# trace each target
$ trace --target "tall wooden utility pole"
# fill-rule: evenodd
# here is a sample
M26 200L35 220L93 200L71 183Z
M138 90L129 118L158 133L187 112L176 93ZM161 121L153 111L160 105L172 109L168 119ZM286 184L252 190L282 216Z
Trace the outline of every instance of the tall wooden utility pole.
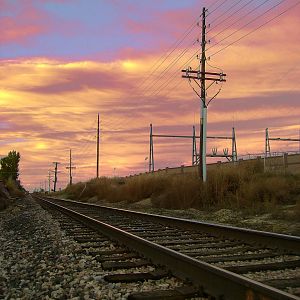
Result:
M53 162L54 166L55 164L54 177L54 186L53 191L56 192L57 178L58 168L58 164L61 164L58 162Z
M99 159L100 153L99 149L100 141L100 121L99 112L98 114L98 119L97 134L97 168L96 177L99 178Z
M50 194L51 190L51 172L49 169L48 174L48 191Z
M69 185L72 185L72 169L76 169L76 167L74 166L72 166L72 150L70 149L69 164L70 165L65 168L68 169L69 169Z
M207 106L209 102L207 104L206 97L206 84L205 84L207 80L218 82L227 81L223 78L227 74L211 72L206 72L206 42L206 11L205 6L202 11L202 29L201 48L201 52L199 64L199 70L193 70L190 68L181 71L185 73L182 77L190 80L192 79L199 85L197 81L200 81L200 95L196 92L200 99L201 116L200 119L200 142L199 165L199 176L203 182L206 182L207 175L206 172L206 150L207 128ZM207 74L211 77L206 77Z

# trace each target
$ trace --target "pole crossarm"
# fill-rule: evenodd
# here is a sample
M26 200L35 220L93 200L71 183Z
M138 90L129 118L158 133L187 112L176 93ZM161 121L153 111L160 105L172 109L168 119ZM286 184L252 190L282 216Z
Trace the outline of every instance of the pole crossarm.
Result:
M156 137L171 138L194 138L194 136L177 135L169 135L157 134L153 134L152 137ZM230 140L234 139L232 137L220 136L207 136L208 139L219 139ZM200 138L200 136L195 136L195 138Z
M300 148L300 135L299 138L285 138L275 137L271 138L269 135L269 128L266 128L265 131L265 157L271 156L271 152L270 141L280 141L295 142L299 142L299 150Z
M198 71L190 69L185 69L180 72L184 72L188 74L189 73L202 75L203 73L200 71ZM205 74L210 75L215 75L219 76L222 75L224 77L228 76L227 75L221 72L222 73L214 72L205 72Z
M185 74L181 76L183 77L181 78L185 78L197 80L201 80L202 77L204 77L204 80L215 81L221 82L225 82L227 81L223 78L226 77L226 74L222 73L208 72L203 72L190 69L186 69L181 71L181 72ZM195 74L198 76L191 75L189 74ZM207 77L205 76L208 75L213 77ZM214 77L212 76L216 76L218 77Z
M299 142L300 140L300 139L286 138L269 138L269 140L278 141L290 141Z
M230 154L225 155L227 154L208 154L205 156L210 157L219 157L223 158L223 157L227 158L233 156Z

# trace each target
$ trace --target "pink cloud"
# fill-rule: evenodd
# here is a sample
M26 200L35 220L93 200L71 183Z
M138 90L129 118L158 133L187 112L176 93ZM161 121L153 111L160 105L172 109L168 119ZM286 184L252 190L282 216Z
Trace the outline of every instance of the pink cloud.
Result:
M47 15L40 11L35 8L30 1L24 1L16 3L12 3L7 1L2 4L1 9L9 14L1 18L0 21L0 43L9 43L13 42L21 44L28 42L30 38L42 33L46 32L48 29L47 21L49 21Z

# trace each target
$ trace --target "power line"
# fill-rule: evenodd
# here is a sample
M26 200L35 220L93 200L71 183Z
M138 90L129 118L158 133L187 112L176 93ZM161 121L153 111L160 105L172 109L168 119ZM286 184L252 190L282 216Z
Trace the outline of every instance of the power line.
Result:
M158 77L159 78L154 79L147 87L146 91L153 87L157 85L157 84L162 78L166 77L167 73L166 72L178 62L187 52L189 47L187 47L176 57L174 59L162 72ZM223 1L218 7L218 8L223 5L226 1ZM163 82L158 88L158 91L164 84ZM231 7L231 8L226 10L228 11L233 8L236 4L232 6ZM153 94L153 92L148 95L148 96L152 96ZM194 42L193 42L192 46L196 43ZM210 13L212 14L215 10L214 11ZM198 50L195 52L198 53ZM213 21L216 20L215 18ZM156 95L157 93L154 92ZM268 1L270 0L265 0ZM175 75L175 72L174 73Z
M221 24L225 22L229 19L234 15L241 11L243 9L254 1L256 0L251 0L249 1L241 7L232 13L223 20L218 23L208 30L207 33L211 32L213 29L217 27ZM214 21L211 21L210 24L213 24Z
M242 29L251 24L269 12L274 9L285 1L286 0L281 0L280 2L273 6L269 9L263 13L257 16L253 19L247 23L245 24L241 27L225 37L207 49L207 51L219 44L223 41L228 39L230 37L234 35ZM270 0L267 0L263 2L264 3L260 5L254 9L255 10L262 5L269 1ZM238 19L238 21L245 18L249 13L247 13L247 14ZM211 39L215 38L219 33L218 34L212 37ZM253 10L251 11L252 13L253 11Z
M238 39L229 44L221 49L210 55L210 57L214 56L222 51L226 49L232 45L238 42L244 38L248 36L258 30L264 26L268 24L279 17L300 4L300 1L297 2L297 3L284 10L284 11L265 22L258 27L249 32Z
M189 27L186 34L184 34L183 38L182 38L176 43L174 48L172 50L172 48L167 51L167 55L165 54L159 58L159 59L153 66L150 70L151 72L143 81L138 87L141 87L155 72L168 58L178 47L180 45L181 45L184 40L194 29L197 25L197 21L194 21L192 25L192 26ZM152 70L153 68L160 60L163 60L159 63L160 64L153 69L155 70ZM199 18L198 16L196 20Z
M165 68L159 77L150 88L152 88L158 84L162 78L166 77L167 73L167 71L171 68L191 49L190 47L186 47L174 61L173 59L173 62ZM151 96L153 93L153 92L149 95L147 96ZM161 85L157 88L159 89L161 86ZM194 42L193 45L195 44ZM149 88L148 89L149 91Z
M136 87L134 88L141 87L155 72L178 47L197 25L197 21L202 15L201 13L184 32L180 38L175 41L171 47L155 62L149 70L150 74ZM228 1L229 0L223 0L223 2L215 9L209 14L211 14L224 4L224 3ZM217 1L209 6L209 8L214 6L214 5L220 1L221 0L217 0ZM160 64L157 66L155 65Z
M215 55L223 50L227 48L233 44L239 41L243 38L249 35L265 25L269 23L274 19L275 19L280 16L286 12L299 4L299 1L298 3L292 6L270 20L266 22L257 28L258 29L253 30L237 40L231 43L215 53L209 56L211 57ZM174 72L169 79L161 85L155 95L158 95L161 90L162 90L170 84L172 80L177 74L177 72ZM193 53L193 54L180 68L180 69L184 67L192 61L196 56L199 52L199 50ZM274 6L267 11L260 15L259 17L267 13L272 9L273 9L284 1L284 0L278 4ZM228 36L222 40L222 41L228 38L229 36ZM210 49L214 46L212 46L207 49L208 50ZM249 26L249 23L253 22L253 19L252 21L248 23ZM240 30L241 28L240 29L236 31L236 32ZM270 0L266 0L268 1Z
M143 91L146 92L151 88L156 85L158 81L160 81L162 75L164 78L163 74L175 64L187 51L189 46L183 50L179 55L172 60L170 64L166 67L165 68L158 77L159 78L154 78L151 82L147 84ZM143 81L142 85L138 85L137 87L138 87L142 86L145 82L147 80L152 76L150 75L154 75L155 71L164 63L169 55L167 55L167 56L151 74L147 76L146 80ZM229 0L225 0L220 4L211 12L208 14L212 14ZM192 28L193 30L196 26L197 25L193 25L197 22L195 20L192 24ZM175 47L171 52L173 53L176 49L178 47ZM202 14L196 18L196 20L200 17L202 16ZM177 44L179 45L178 46L182 43L181 42ZM216 1L215 3L219 2L220 1ZM210 7L213 6L212 4ZM184 35L187 36L188 34ZM188 31L187 29L186 32ZM189 32L190 33L192 30ZM193 43L192 46L194 43L193 41ZM155 64L156 65L157 61Z
M215 9L208 13L206 17L212 14L227 2L229 0L224 0L220 5L215 8ZM208 8L209 10L209 7Z

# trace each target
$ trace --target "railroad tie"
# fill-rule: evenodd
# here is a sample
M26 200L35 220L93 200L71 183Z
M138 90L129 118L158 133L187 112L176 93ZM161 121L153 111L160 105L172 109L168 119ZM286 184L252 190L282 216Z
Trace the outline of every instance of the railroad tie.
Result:
M136 293L134 293L128 296L128 300L160 300L165 299L165 300L169 299L176 300L183 300L187 298L197 297L201 296L205 296L202 292L191 286L184 286L182 287L177 288L170 290L164 290L148 291Z
M300 260L291 260L293 261L276 262L260 264L250 265L246 265L229 266L221 267L232 272L237 273L257 272L262 271L270 271L283 269L300 267Z
M104 280L115 283L118 282L128 282L126 283L133 282L149 280L158 280L162 278L169 276L169 272L163 269L158 269L151 272L136 273L124 274L118 274L108 275L104 276Z
M103 270L111 270L122 269L126 269L140 267L145 266L151 264L149 261L143 259L139 259L135 261L107 261L102 263L102 266Z
M295 278L281 279L275 279L263 280L262 283L272 286L279 289L285 289L288 287L294 288L299 287L300 287L300 276L299 276Z
M125 253L121 255L116 255L100 256L100 255L95 258L96 260L97 261L103 263L101 262L110 261L121 261L130 259L134 258L138 258L141 256L136 253Z

